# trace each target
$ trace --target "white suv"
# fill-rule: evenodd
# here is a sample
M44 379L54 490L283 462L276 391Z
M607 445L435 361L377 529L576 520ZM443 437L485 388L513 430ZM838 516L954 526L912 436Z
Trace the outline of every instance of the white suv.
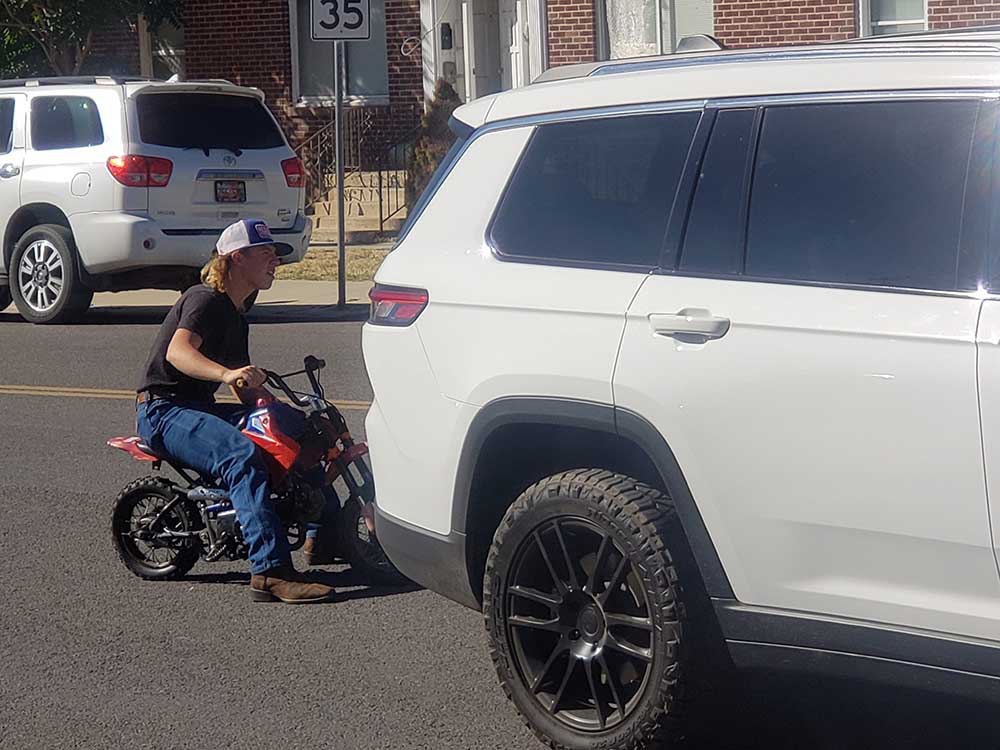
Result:
M378 491L377 529L387 554L407 577L485 614L493 660L504 689L538 736L558 748L639 748L678 728L690 683L729 666L812 670L1000 698L1000 106L1000 44L930 38L766 51L708 52L555 71L540 83L466 105L455 114L456 143L377 277L362 346L375 397L366 425Z
M263 217L281 239L296 248L291 263L304 256L313 227L304 213L304 170L263 101L262 92L221 81L172 82L100 78L63 78L0 82L0 226L3 242L0 258L0 310L13 300L23 318L36 323L65 321L88 308L94 292L146 288L182 289L195 282L220 230L238 218Z

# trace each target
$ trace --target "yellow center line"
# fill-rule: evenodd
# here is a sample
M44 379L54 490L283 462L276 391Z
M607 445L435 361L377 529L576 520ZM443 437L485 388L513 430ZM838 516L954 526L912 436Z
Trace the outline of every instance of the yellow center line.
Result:
M52 386L9 384L0 384L0 395L32 396L74 398L105 399L134 401L136 394L135 390L119 389L107 389L61 386ZM371 404L366 401L341 400L331 402L340 410L367 410ZM237 403L235 397L227 394L217 397L218 401L228 403Z

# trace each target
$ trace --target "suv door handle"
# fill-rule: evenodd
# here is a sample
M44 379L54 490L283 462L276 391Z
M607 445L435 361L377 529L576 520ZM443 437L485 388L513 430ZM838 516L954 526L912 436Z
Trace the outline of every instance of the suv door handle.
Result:
M720 338L728 332L731 323L729 319L711 315L708 310L691 308L685 308L675 314L649 314L649 320L654 333L679 339L685 341L703 341Z
M21 169L12 163L8 163L0 166L0 178L9 178L14 177L20 174Z

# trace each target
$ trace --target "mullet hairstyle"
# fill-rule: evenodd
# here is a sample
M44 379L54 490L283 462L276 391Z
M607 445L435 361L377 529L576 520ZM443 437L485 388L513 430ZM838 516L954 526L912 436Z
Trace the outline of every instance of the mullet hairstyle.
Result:
M224 256L220 256L216 250L213 250L211 258L201 271L201 279L203 283L221 294L226 292L225 284L232 266L232 254Z

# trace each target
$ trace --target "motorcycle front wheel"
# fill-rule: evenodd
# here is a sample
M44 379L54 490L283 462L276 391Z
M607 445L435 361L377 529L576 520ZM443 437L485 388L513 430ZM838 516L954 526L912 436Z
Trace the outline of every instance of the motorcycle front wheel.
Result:
M174 534L189 532L197 526L193 510L183 501L176 504L167 512L163 511L176 494L172 484L161 478L149 476L132 482L121 491L115 500L112 518L113 543L118 556L128 569L144 580L172 580L180 578L190 571L200 556L200 545L196 538L174 536Z
M350 498L343 507L337 520L338 548L354 570L366 579L377 584L389 586L397 586L409 583L408 579L399 572L388 558L374 534L369 531L363 515L360 502L355 498Z

